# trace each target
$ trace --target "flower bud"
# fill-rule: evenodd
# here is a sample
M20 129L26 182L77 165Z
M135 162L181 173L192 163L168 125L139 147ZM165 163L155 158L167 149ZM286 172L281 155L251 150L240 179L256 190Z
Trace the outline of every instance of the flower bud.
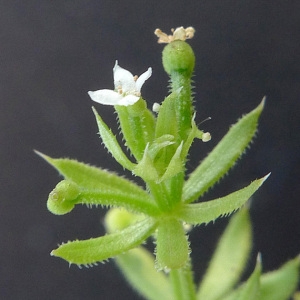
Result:
M194 69L195 61L195 56L193 51L189 44L181 40L176 40L166 45L163 51L162 56L163 65L166 72L170 75L176 72L185 75L189 77L192 75Z

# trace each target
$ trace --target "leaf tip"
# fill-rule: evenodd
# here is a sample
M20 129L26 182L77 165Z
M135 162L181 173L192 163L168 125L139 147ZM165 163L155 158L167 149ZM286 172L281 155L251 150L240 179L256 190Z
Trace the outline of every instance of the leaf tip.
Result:
M271 172L268 173L268 174L261 178L261 183L263 183L268 179L271 174Z
M54 160L50 157L37 150L34 149L33 151L39 156L43 159L47 161L47 162L51 164L51 161Z
M264 96L261 101L257 108L261 111L264 109L267 97L265 96Z

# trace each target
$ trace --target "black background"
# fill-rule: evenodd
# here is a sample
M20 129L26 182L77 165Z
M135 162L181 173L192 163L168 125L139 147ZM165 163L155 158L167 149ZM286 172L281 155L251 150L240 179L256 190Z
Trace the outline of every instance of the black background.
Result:
M46 210L47 195L60 179L54 170L32 152L34 148L53 157L70 157L119 172L123 172L101 145L91 107L94 103L90 101L86 91L113 87L112 68L117 58L120 65L136 74L144 72L151 65L154 74L143 87L143 95L151 107L153 102L160 102L167 94L167 77L162 68L160 60L162 45L157 44L153 32L157 27L168 33L173 26L195 26L196 35L190 42L196 54L195 85L195 103L198 123L209 116L213 119L202 124L202 129L212 132L213 140L208 143L195 142L189 164L191 171L242 114L252 110L266 94L268 102L261 118L259 134L251 148L235 168L204 199L211 199L239 188L271 171L272 175L253 199L251 212L254 225L254 253L261 251L265 270L274 269L299 253L300 247L299 126L300 67L299 62L299 1L229 1L204 0L200 1L122 1L87 0L61 1L0 1L0 87L1 107L0 111L1 171L0 228L0 299L139 299L123 281L112 261L91 269L79 269L49 255L50 251L63 241L93 237L103 234L102 218L105 210L77 208L69 215L55 217ZM197 280L204 269L227 220L223 219L204 227L197 228L190 234ZM108 124L117 132L113 107L95 106Z

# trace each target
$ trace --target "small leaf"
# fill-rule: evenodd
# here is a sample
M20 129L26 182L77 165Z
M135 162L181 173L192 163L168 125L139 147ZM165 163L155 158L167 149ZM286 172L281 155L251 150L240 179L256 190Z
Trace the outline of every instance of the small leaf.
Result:
M175 98L179 96L180 90L172 93L162 102L157 118L157 121L155 131L155 137L158 138L163 135L170 134L174 136L176 141L177 140L178 134L178 129L175 108Z
M163 272L157 272L154 267L154 257L147 250L142 247L138 247L140 248L133 249L116 257L116 263L121 270L124 275L126 279L136 291L146 299L152 300L163 299L173 299L171 287L169 282L166 276Z
M261 299L260 296L260 285L261 267L261 263L260 254L258 257L256 266L253 272L249 278L242 287L242 288L239 295L238 300L254 300Z
M168 165L166 170L163 175L159 180L159 182L161 182L165 180L173 177L179 173L183 171L184 167L183 168L183 163L181 158L181 154L182 148L183 143L181 143L176 150L176 151L170 161L169 165Z
M80 193L72 205L80 203L91 205L95 205L116 206L123 207L133 212L146 213L150 215L155 215L158 211L156 205L147 192L134 183L111 172L81 163L75 160L65 159L54 159L38 152L37 153L60 172L67 180L72 182L78 186L80 190Z
M153 159L150 153L149 148L149 144L147 144L146 149L145 147L144 153L142 158L133 170L133 174L137 175L135 176L140 176L145 181L157 181L159 177L159 175L154 165Z
M149 218L145 218L145 219L134 224L118 232L106 235L98 238L94 238L87 240L78 241L78 240L63 244L58 248L52 251L51 255L65 259L71 264L73 264L89 266L116 256L139 245L153 233L156 227L156 220Z
M264 98L260 105L255 109L240 119L236 124L232 126L228 132L212 151L192 173L184 185L183 196L183 201L189 203L194 201L217 182L234 164L236 161L242 154L251 141L256 132L258 119L264 106Z
M143 196L141 194L133 193L129 193L131 191L106 188L100 188L102 189L85 190L81 190L80 194L76 200L77 204L86 204L87 206L96 205L100 205L117 207L121 207L126 209L134 213L142 213L152 216L156 216L159 212L158 208L149 195L145 193Z
M258 189L269 176L269 174L264 177L260 179L254 181L246 187L240 190L234 192L224 197L213 200L192 204L186 204L182 206L178 209L176 213L177 217L189 224L198 225L210 222L216 219L221 216L227 215L235 211L243 206L247 201Z
M124 153L119 144L116 138L97 112L93 106L92 108L95 115L100 135L104 144L108 150L116 160L119 163L125 168L129 170L133 169L135 164L130 161Z
M260 255L259 253L257 260L256 266L253 272L246 282L241 285L227 296L226 297L222 297L222 300L254 300L261 299L260 296L260 287L261 265L261 260Z
M202 281L197 294L197 299L200 300L204 299L209 300L222 299L226 293L228 293L240 278L246 264L251 248L251 240L252 234L248 210L242 210L233 217L222 236L212 258L207 271Z
M183 227L181 223L175 219L169 218L162 219L158 227L157 235L156 260L156 267L158 270L162 270L177 269L183 267L187 263L189 256L189 244Z
M295 259L291 260L286 263L280 268L278 270L267 273L261 276L261 293L260 300L282 300L289 299L293 293L297 288L299 280L299 276L300 258L296 257Z
M78 185L82 188L89 189L102 189L100 188L109 189L123 191L127 191L130 193L134 193L143 197L148 194L144 190L134 183L109 171L82 163L75 160L63 158L59 159L52 158L48 156L37 151L34 151L51 165L58 170L63 177L72 181Z

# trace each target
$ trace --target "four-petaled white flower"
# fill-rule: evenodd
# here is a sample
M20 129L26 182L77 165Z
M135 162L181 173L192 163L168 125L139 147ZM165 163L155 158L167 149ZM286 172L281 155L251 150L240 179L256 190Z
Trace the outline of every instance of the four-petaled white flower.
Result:
M95 91L89 91L88 93L92 100L105 105L120 105L125 106L132 105L138 101L141 96L140 92L143 85L146 80L151 76L152 72L152 68L149 67L147 71L143 73L140 77L134 76L128 71L124 69L118 65L118 61L117 60L113 69L114 81L115 90L104 89Z

